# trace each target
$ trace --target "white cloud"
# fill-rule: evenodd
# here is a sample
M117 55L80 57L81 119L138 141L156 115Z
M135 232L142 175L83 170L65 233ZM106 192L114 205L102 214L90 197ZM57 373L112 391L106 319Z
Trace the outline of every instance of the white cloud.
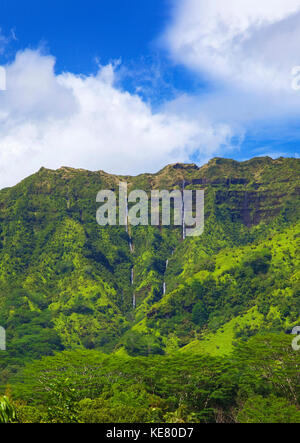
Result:
M181 64L194 72L208 87L203 89L198 96L181 97L173 102L167 104L168 108L174 110L192 109L194 114L201 113L211 122L228 125L235 137L249 139L252 144L257 140L257 145L265 145L267 150L276 154L276 148L272 147L272 139L282 145L292 140L299 140L299 132L295 132L300 116L300 91L295 91L292 86L293 82L292 68L300 65L300 0L173 0L174 7L171 20L161 40L174 62ZM241 156L248 157L256 153L252 147L250 152L240 152Z
M300 0L174 0L175 4L173 19L164 35L164 41L173 59L210 81L210 88L198 96L181 95L174 100L166 103L157 111L142 99L137 86L137 94L132 94L122 89L116 82L116 68L112 65L100 66L97 76L77 76L71 73L56 75L54 71L55 59L39 52L28 50L18 53L13 63L7 66L7 91L0 91L0 187L11 185L43 166L57 168L64 165L95 170L102 169L112 173L127 174L156 171L167 163L195 159L202 162L214 155L220 155L229 147L232 136L240 140L249 129L254 135L265 134L268 139L268 131L278 127L275 137L284 125L284 121L300 115L300 93L293 90L291 72L293 66L300 65Z
M216 79L234 84L238 87L252 88L256 90L291 90L291 70L293 66L300 64L300 0L180 0L176 5L173 20L165 35L165 41L174 59L193 69Z
M17 54L16 59L7 68L7 91L0 92L0 187L11 185L42 167L57 168L63 165L94 170L102 169L112 173L131 174L156 170L169 162L186 161L193 155L203 160L218 152L220 146L228 144L232 135L229 127L224 124L213 124L199 113L197 117L192 118L167 108L156 113L137 95L133 95L116 87L114 66L110 65L100 67L97 76L77 76L71 73L66 73L57 76L54 72L55 59L51 56L42 55L39 51L26 50Z

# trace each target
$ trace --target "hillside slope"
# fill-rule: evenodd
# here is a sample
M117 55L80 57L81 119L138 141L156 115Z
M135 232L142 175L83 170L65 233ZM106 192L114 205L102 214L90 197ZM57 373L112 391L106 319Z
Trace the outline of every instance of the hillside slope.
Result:
M176 164L168 166L156 174L143 174L137 177L125 177L64 167L55 171L43 168L14 187L0 191L0 324L7 329L8 353L1 356L2 382L6 382L14 371L25 362L64 349L84 348L135 355L164 354L179 350L216 355L230 352L233 341L247 338L261 330L287 331L299 321L300 304L299 241L300 159L257 158L241 163L231 160L216 158L204 166ZM201 237L182 240L180 227L134 227L127 232L123 226L100 228L96 222L96 195L100 189L117 190L120 181L127 181L130 189L181 189L184 180L187 189L205 189L205 232ZM130 237L133 245L132 252L129 247Z

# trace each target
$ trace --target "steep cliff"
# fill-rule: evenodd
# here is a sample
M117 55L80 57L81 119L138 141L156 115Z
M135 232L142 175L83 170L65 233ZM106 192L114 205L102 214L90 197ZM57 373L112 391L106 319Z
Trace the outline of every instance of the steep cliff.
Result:
M286 331L299 319L299 239L300 159L259 158L240 163L232 160L216 158L204 166L177 164L168 166L155 174L145 174L135 177L123 177L108 174L102 171L93 172L65 167L55 171L43 168L14 187L0 190L0 324L7 328L8 354L0 363L10 370L26 360L50 354L55 350L77 347L98 348L108 352L126 350L131 354L146 352L163 353L189 346L198 352L224 353L229 349L233 340L254 334L261 328ZM149 192L153 189L181 189L183 180L187 189L205 189L205 231L201 237L182 240L180 227L130 227L128 234L123 226L102 228L96 222L96 195L100 189L118 190L119 181L127 181L129 190L142 189Z

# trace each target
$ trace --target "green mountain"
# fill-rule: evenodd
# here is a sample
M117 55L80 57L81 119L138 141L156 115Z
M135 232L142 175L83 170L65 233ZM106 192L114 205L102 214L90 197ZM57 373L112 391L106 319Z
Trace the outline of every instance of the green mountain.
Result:
M2 386L11 381L21 367L44 356L51 356L56 352L103 352L116 358L145 357L163 359L176 355L211 358L229 356L240 343L245 343L253 336L264 333L277 334L291 332L293 327L300 324L300 160L283 158L275 160L267 157L253 159L245 162L216 158L200 168L193 164L171 164L155 174L145 174L135 177L110 175L102 171L92 172L64 167L56 171L43 168L14 187L0 190L0 325L7 329L7 352L0 355L1 381ZM96 220L98 190L109 189L118 191L119 181L127 181L129 190L142 189L149 193L154 189L182 189L184 181L186 189L205 189L205 229L202 236L183 240L180 227L130 227L128 234L123 226L99 227Z

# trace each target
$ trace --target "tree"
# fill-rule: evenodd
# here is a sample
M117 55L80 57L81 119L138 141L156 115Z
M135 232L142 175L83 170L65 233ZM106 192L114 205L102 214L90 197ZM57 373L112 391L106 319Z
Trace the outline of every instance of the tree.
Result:
M194 307L192 313L192 321L197 325L200 327L202 327L207 323L208 319L208 314L204 303L202 302L204 301L199 301Z
M12 423L17 421L16 412L15 408L9 399L5 396L4 396L0 398L0 423Z
M249 398L244 405L243 409L238 413L237 420L240 423L300 423L300 412L295 405L291 405L286 399L276 397L274 394L266 398L262 396L257 396Z
M239 370L240 376L240 382L239 380L241 394L250 397L257 394L266 396L273 395L286 398L291 403L299 407L300 403L300 375L299 371L300 359L300 354L292 349L291 342L291 336L275 333L265 333L251 338L247 343L243 343L237 344L234 353L234 359Z
M55 378L50 384L51 394L49 400L49 405L48 410L47 417L46 421L52 423L75 423L79 420L77 420L78 413L76 405L77 401L75 389L74 389L70 380L66 379L62 381Z
M135 331L130 331L132 332L128 333L125 341L125 348L129 355L134 356L141 356L158 355L156 354L163 355L164 353L163 346L160 338L155 336L151 334L143 334L139 332Z

